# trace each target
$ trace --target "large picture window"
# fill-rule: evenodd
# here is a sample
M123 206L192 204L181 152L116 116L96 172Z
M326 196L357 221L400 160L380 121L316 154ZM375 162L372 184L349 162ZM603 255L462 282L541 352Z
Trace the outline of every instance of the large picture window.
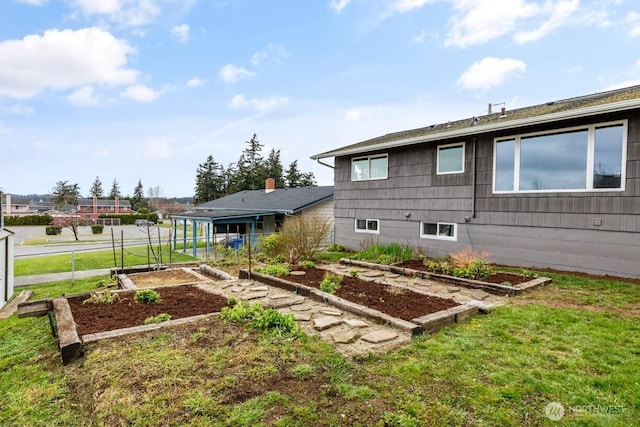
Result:
M455 144L451 144L438 146L437 151L437 174L464 173L464 159L465 155L464 151L465 143L457 143Z
M361 157L352 159L351 176L351 180L354 181L384 179L388 178L388 154L373 156L365 157Z
M531 134L495 140L494 149L494 192L551 192L574 191L591 191L595 189L624 190L624 166L626 154L626 121L561 130L560 132Z

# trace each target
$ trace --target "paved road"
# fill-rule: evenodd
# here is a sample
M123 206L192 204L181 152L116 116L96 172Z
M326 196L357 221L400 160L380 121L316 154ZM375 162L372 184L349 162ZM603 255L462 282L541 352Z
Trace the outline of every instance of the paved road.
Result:
M14 277L14 286L16 287L53 282L65 280L78 279L82 279L90 277L109 275L110 273L110 269L99 269L93 270L77 271L73 273L70 272L45 274L29 276L20 276Z
M82 251L101 250L112 248L112 229L115 242L119 248L123 238L125 246L147 245L149 236L146 227L137 227L133 225L105 227L103 235L92 235L90 227L79 227L79 237L82 242L74 243L66 243L75 239L70 229L63 229L61 234L57 236L50 236L46 235L44 226L31 226L11 227L10 230L15 233L14 240L14 257L25 257ZM159 234L161 240L165 242L169 239L170 228L153 227L149 229L153 241L157 242ZM29 241L47 241L47 244L29 245L24 245Z

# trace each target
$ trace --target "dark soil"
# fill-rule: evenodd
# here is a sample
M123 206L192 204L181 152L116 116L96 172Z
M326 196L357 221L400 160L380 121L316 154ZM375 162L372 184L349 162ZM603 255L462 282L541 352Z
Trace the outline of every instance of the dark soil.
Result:
M502 284L508 281L513 286L530 281L533 279L522 275L512 273L500 272L495 272L485 279L481 280L484 282L496 284ZM399 264L395 265L396 267L413 269L427 272L427 266L422 262L418 260L409 260Z
M136 291L119 292L119 300L111 304L104 304L82 303L88 296L68 297L69 304L80 336L95 333L143 325L146 318L163 313L170 314L172 320L198 315L218 312L227 305L227 299L221 296L209 293L193 286L176 286L157 289L162 301L154 304L142 304L136 303L134 297Z
M395 286L382 284L348 276L344 276L341 284L335 295L346 300L374 309L394 317L409 321L415 318L439 311L448 309L460 305L452 300L438 297L433 297ZM327 271L319 269L309 269L299 268L298 271L304 271L305 275L288 275L280 278L288 281L303 284L318 289Z

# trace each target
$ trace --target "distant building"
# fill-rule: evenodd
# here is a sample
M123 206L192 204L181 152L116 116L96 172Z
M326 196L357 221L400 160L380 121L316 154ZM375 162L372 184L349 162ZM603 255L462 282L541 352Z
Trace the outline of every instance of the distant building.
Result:
M131 203L127 200L122 200L117 197L114 199L99 199L94 197L92 198L83 198L78 200L76 213L80 216L87 219L97 219L100 215L111 214L131 214L132 212Z

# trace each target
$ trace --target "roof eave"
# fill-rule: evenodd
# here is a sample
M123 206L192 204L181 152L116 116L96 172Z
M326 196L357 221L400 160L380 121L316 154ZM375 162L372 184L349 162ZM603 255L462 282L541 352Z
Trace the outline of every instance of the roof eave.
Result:
M618 102L564 111L543 115L482 125L477 125L465 128L408 138L344 149L338 149L311 156L312 160L342 156L405 146L409 145L477 134L525 126L541 124L563 120L634 109L640 107L640 99L632 99Z

